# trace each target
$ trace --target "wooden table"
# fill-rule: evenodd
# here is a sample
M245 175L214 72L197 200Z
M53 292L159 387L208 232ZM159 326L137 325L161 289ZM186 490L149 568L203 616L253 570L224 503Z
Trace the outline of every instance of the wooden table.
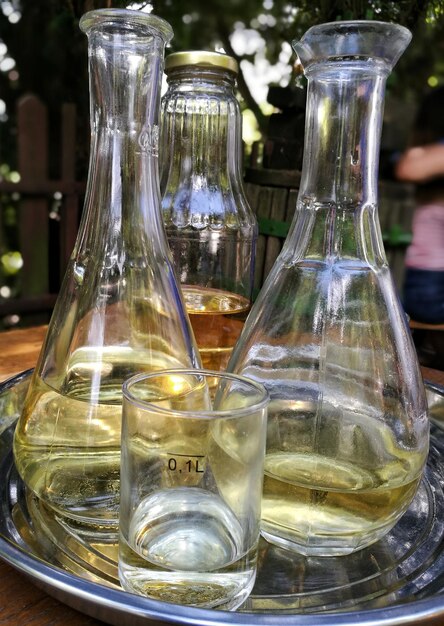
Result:
M55 600L36 587L23 575L17 572L8 565L0 561L0 625L14 626L103 626L103 623L78 612ZM0 382L18 373L34 366L46 331L46 327L35 327L37 328L15 330L0 333ZM422 367L424 379L444 385L444 372Z

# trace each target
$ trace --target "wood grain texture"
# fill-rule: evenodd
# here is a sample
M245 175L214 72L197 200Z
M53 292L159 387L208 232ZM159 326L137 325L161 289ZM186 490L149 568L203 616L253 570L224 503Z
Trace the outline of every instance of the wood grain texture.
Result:
M46 326L14 330L10 331L0 332L0 382L27 369L34 367L36 363L46 332Z
M74 610L51 597L39 589L23 575L19 573L7 564L0 561L0 625L13 626L104 626L104 623Z

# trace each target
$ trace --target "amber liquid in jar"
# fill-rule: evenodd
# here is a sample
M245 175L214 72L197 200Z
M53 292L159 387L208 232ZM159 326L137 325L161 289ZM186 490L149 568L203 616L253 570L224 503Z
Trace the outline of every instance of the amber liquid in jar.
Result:
M233 348L242 330L251 305L250 300L238 294L218 289L183 284L182 289L186 306L200 354L203 368L211 370L221 371L225 370Z

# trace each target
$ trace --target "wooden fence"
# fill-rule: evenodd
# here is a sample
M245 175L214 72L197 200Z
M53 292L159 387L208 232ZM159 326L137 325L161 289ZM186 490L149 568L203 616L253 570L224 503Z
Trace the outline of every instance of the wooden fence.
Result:
M0 297L0 319L11 314L28 317L30 322L46 321L55 301L62 276L73 248L78 227L85 184L75 180L75 153L76 117L74 104L63 104L61 112L59 176L56 180L48 177L49 165L48 112L46 106L35 96L30 94L22 97L17 104L17 160L20 182L0 181L1 210L12 198L18 198L18 246L23 262L18 288L18 296L13 298ZM0 244L5 245L0 232ZM58 211L52 210L56 202Z
M262 285L282 247L294 215L299 186L300 172L291 170L269 170L258 168L251 168L246 171L245 186L250 204L257 216L259 224L259 237L257 249L254 290L256 294ZM387 257L397 288L401 292L404 275L404 261L406 248L411 240L411 225L415 206L413 186L391 181L381 181L379 185L379 216Z

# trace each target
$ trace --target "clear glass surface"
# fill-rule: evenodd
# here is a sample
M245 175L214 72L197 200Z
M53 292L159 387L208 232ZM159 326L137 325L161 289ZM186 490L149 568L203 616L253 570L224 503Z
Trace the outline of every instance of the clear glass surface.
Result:
M236 74L221 67L199 64L198 59L203 54L215 64L225 54L193 52L188 65L167 69L168 89L162 100L161 147L160 151L161 173L162 209L169 244L204 367L224 371L234 345L239 336L251 304L257 227L256 219L247 202L242 185L241 162L241 117L239 105L234 92Z
M233 609L243 603L253 587L256 573L268 395L263 387L242 377L199 370L171 370L132 378L124 386L122 442L119 576L123 589L156 599L194 606Z
M304 65L308 86L304 162L296 213L287 240L254 305L227 368L264 383L270 396L261 532L270 542L311 556L347 554L371 544L386 534L408 507L417 489L427 455L429 430L424 389L410 332L388 268L377 214L377 170L385 81L392 67L410 39L409 31L397 25L371 22L345 22L312 27L295 47Z
M134 11L110 9L86 13L79 24L88 37L91 110L91 157L84 211L75 247L70 260L16 432L14 450L18 470L28 487L75 527L89 524L92 533L117 532L118 515L122 382L136 372L199 365L199 357L172 265L161 218L157 159L160 92L165 44L172 36L171 27L161 19Z

